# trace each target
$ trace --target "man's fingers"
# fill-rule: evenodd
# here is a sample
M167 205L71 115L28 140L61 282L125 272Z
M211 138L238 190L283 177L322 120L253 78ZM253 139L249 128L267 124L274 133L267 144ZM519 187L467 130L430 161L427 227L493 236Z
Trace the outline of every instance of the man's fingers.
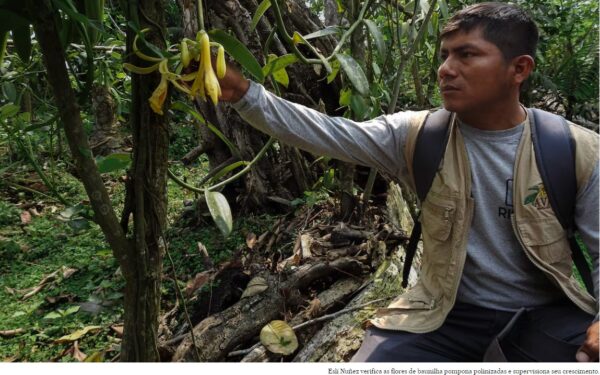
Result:
M579 362L594 362L599 361L600 340L600 336L599 331L600 326L598 322L593 323L587 331L587 335L586 340L583 344L579 350L576 355L576 360Z

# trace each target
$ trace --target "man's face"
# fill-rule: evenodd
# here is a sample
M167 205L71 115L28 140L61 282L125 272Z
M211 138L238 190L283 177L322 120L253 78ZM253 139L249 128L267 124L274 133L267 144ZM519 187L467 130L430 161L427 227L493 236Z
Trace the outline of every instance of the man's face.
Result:
M446 109L453 112L466 115L473 114L500 105L508 100L512 89L509 65L504 59L502 54L496 45L484 39L481 28L476 28L469 32L459 31L452 33L444 38L441 43L440 52L442 63L438 70L438 76L442 98Z

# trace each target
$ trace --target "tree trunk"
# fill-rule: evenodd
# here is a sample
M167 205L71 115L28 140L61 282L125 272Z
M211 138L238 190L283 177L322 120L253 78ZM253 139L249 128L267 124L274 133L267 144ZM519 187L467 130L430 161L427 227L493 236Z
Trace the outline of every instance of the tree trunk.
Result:
M133 247L125 235L126 219L120 224L111 205L111 201L97 168L83 128L81 116L66 68L64 51L58 34L51 2L28 0L27 5L44 58L48 80L52 88L71 153L74 159L78 174L84 186L94 212L94 220L100 226L120 265L126 282L124 304L125 309L121 361L158 361L156 338L159 308L161 263L163 246L162 233L165 224L166 204L166 168L168 140L164 118L156 116L148 107L147 100L158 81L156 75L149 79L133 77L133 100L132 120L136 150L129 186L127 201L133 202L135 231ZM140 1L140 8L148 15L162 23L160 0ZM160 46L160 38L149 35L146 39ZM133 39L129 33L129 43Z
M122 222L123 227L127 228L129 213L133 214L133 230L134 246L124 262L123 271L126 281L124 301L124 333L121 355L121 361L158 361L159 357L156 339L160 306L160 288L162 269L162 260L165 250L164 232L166 224L167 199L166 184L168 153L168 125L167 118L153 112L149 106L148 99L159 82L161 76L157 73L143 76L132 75L132 104L130 121L133 135L134 150L132 167L129 173L125 212ZM136 9L129 9L128 18L134 22L139 21L141 29L151 28L145 36L147 41L162 49L166 48L161 34L164 30L164 9L162 0L140 0ZM135 35L134 30L128 29L127 39L128 55L134 56L131 52L131 44ZM142 65L132 57L134 65Z
M116 152L120 147L120 141L117 135L116 125L117 121L116 116L116 105L107 85L94 85L92 91L92 106L95 120L90 138L90 143L94 155L107 155Z

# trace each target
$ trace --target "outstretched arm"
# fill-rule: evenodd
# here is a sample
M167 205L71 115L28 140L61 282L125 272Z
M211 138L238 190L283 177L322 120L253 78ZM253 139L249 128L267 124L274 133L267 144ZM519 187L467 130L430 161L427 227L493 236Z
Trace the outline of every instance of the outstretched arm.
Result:
M247 80L232 67L221 82L222 95L221 100L232 102L234 107L246 121L254 127L286 143L318 155L324 155L352 163L374 167L402 180L407 178L406 164L403 151L405 141L409 126L416 120L416 112L401 112L393 115L381 116L367 122L358 122L340 117L332 117L301 105L287 101L270 93L263 86Z

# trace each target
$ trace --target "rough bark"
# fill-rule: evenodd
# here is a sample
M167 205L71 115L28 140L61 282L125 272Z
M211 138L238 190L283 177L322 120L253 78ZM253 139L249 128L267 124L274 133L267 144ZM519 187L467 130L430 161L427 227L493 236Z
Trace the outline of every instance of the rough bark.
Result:
M120 140L118 139L117 132L115 127L117 122L116 115L116 105L110 93L108 86L102 85L95 85L92 90L92 108L95 120L90 138L90 142L92 150L96 156L101 155L107 155L118 151L120 147Z
M168 153L168 127L167 118L153 112L149 106L148 99L160 81L160 75L156 73L144 76L132 75L132 106L130 118L134 148L132 167L129 173L126 202L133 215L133 229L134 247L128 254L123 266L123 271L126 281L125 292L124 333L121 355L121 361L159 361L157 342L158 319L160 308L160 288L162 269L162 260L165 249L163 233L165 229L167 203L166 184ZM151 32L146 34L146 40L160 48L166 48L160 34L164 28L164 9L162 0L140 0L136 9L129 9L129 19L139 20L141 28L150 28ZM131 43L136 32L128 30L128 50L131 51ZM123 217L122 225L127 228L128 214ZM136 65L141 65L139 61L131 61ZM162 29L157 31L156 25Z
M336 0L325 0L324 5L324 14L325 22L324 22L326 26L335 26L339 24L339 19L338 6Z

